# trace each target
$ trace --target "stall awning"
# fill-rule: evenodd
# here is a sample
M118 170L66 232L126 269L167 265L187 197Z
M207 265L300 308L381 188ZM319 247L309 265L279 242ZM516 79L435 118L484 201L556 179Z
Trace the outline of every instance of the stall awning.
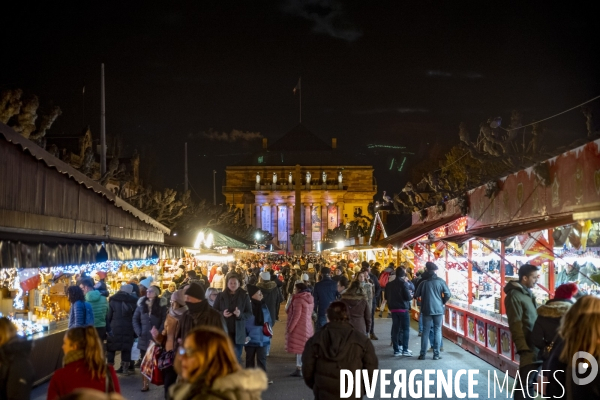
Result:
M390 244L399 247L409 244L424 235L433 230L449 223L462 216L459 214L428 222L422 224L414 225L404 230L390 236L385 239L378 242L374 245L384 247Z
M473 230L468 230L463 234L445 238L443 239L451 242L462 243L473 237L477 237L489 239L504 239L529 232L533 232L557 227L567 225L574 223L573 217L570 213L569 215L557 217L542 217L536 220L500 226L490 226Z

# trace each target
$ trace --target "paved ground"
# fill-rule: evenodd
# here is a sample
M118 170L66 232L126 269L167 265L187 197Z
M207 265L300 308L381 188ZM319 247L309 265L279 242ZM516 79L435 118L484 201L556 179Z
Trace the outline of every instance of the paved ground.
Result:
M411 370L422 369L450 370L455 371L459 369L478 369L479 373L475 378L479 382L474 388L474 392L481 399L488 398L488 370L493 378L495 370L501 382L504 377L503 373L480 359L448 341L444 339L444 350L441 354L442 360L433 361L431 352L427 353L427 360L417 360L420 346L420 337L417 336L416 323L413 323L409 347L415 355L413 358L393 357L389 339L391 326L391 319L376 317L375 326L375 331L381 340L373 341L379 360L379 368L395 371L405 369L408 377ZM302 379L287 376L295 370L295 355L287 354L284 349L285 313L280 314L282 321L277 323L274 328L274 337L270 355L267 366L269 378L274 382L263 395L263 400L277 400L282 399L297 400L314 399L312 392L304 383ZM141 376L136 369L136 375L127 377L120 377L123 394L127 399L163 399L164 392L162 387L151 386L151 391L144 393L140 393L141 383ZM45 399L48 383L34 389L32 399L38 400ZM461 377L461 391L467 393L467 377ZM431 391L436 399L459 398L455 397L436 397L436 386L434 382ZM501 398L507 398L506 390L502 393L498 390L496 397ZM374 398L379 399L381 395L379 382ZM408 392L406 398L425 398L424 393L420 396L411 397ZM423 375L417 375L417 380L423 381ZM494 397L493 386L489 397ZM512 388L512 379L510 379L510 388ZM391 394L389 387L387 393Z

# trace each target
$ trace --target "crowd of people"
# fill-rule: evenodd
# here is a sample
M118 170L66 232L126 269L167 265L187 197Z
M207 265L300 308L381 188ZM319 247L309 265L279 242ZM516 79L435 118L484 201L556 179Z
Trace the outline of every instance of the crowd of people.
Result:
M302 378L318 399L334 399L340 396L339 369L374 371L379 365L372 341L380 339L373 332L376 310L391 319L390 345L394 357L413 357L409 348L411 303L416 298L420 309L419 334L421 342L419 360L425 359L429 347L435 360L441 359L444 306L451 296L445 281L436 275L437 265L428 261L424 270L416 273L408 266L391 263L384 268L376 262L330 262L315 258L282 258L275 260L242 260L235 263L192 269L183 264L166 290L162 291L152 277L133 278L110 296L103 282L83 277L66 291L72 304L69 316L69 329L63 338L64 366L53 375L46 397L50 400L69 398L94 398L93 390L109 393L117 400L120 392L119 376L135 375L137 367L144 369L145 359L160 357L160 383L145 372L141 374L141 392L147 392L153 383L163 384L165 399L259 399L270 383L267 366L274 326L281 311L286 313L285 350L296 357L296 367L289 375ZM578 297L577 285L568 282L557 288L555 298L538 308L531 290L539 275L537 267L525 265L519 269L519 282L510 282L505 286L508 323L520 358L520 376L530 378L523 381L523 398L534 397L535 372L543 368L550 371L566 370L572 366L572 353L585 350L597 359L600 354L600 298L589 296ZM12 322L0 318L0 400L28 399L33 381L32 366L28 359L32 343L18 337ZM546 394L560 396L559 386L567 387L567 394L598 397L598 378L589 386L574 385L570 374L547 374ZM140 358L132 361L133 346L139 350ZM120 366L115 367L116 353L120 353Z

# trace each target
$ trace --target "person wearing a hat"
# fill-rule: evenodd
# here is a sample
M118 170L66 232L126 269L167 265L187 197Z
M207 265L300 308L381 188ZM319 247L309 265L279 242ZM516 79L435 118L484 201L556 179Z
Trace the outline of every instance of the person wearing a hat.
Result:
M313 291L314 303L314 312L317 313L317 321L315 326L316 330L321 329L327 322L326 311L330 304L338 298L338 287L337 282L332 279L330 275L331 270L324 266L321 270L322 279L316 283Z
M441 330L441 326L444 313L444 304L450 299L451 294L445 281L437 276L435 272L438 268L433 262L426 262L427 273L423 274L423 279L416 290L414 297L421 299L421 312L423 316L423 332L429 332L433 325L433 359L437 360L441 359L440 354ZM421 348L419 360L424 360L429 340L429 335L422 334L421 339Z
M232 341L238 360L241 364L241 357L246 339L245 326L245 320L249 318L252 314L250 299L247 292L242 289L242 278L238 275L233 273L228 276L226 284L227 286L224 291L218 294L214 304L214 309L221 313L225 319L228 334Z
M156 326L152 328L151 332L153 339L163 347L164 351L171 352L177 350L178 344L176 335L187 308L185 301L185 294L183 290L175 290L170 297L170 307L168 311L162 332L159 332ZM162 370L165 394L165 398L168 398L168 391L170 386L176 382L177 378L177 373L172 365Z
M573 297L578 293L578 288L576 284L571 282L560 285L556 290L554 298L548 301L543 305L537 308L538 316L536 320L531 334L534 346L539 349L538 359L543 361L547 359L550 353L546 350L553 342L557 334L561 319L573 305L574 301Z
M210 306L205 297L205 291L203 287L196 283L191 283L188 288L184 290L184 301L187 308L183 315L177 328L176 339L183 341L189 332L198 326L203 325L212 326L223 330L227 333L227 327L225 323L223 315Z
M107 342L107 360L109 365L113 365L116 351L121 352L121 365L116 372L128 375L134 370L131 360L131 352L134 342L134 337L133 316L136 309L137 298L132 296L133 288L131 284L125 284L120 287L119 291L109 298L109 304L107 316L107 322L110 326L112 333L108 335Z
M258 286L252 285L248 285L248 294L250 298L252 310L252 314L249 318L245 320L245 325L247 340L245 344L246 358L246 368L254 368L257 363L259 368L266 372L268 349L271 343L271 337L264 334L264 327L265 323L272 327L273 321L269 309L263 300L262 289Z

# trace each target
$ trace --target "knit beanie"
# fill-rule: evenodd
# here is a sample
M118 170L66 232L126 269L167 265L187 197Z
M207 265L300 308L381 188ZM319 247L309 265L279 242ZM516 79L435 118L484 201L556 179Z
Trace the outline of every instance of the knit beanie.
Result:
M556 289L554 298L556 299L567 300L571 299L578 291L578 286L574 283L566 283L561 285Z
M120 287L120 291L122 291L131 294L133 291L133 286L129 284L125 284Z
M149 278L144 279L138 283L141 285L145 287L146 289L151 287L152 286L153 278L151 277L147 277Z
M255 285L248 284L247 286L248 294L251 297L258 291L261 289Z
M270 281L271 277L271 274L267 271L265 271L260 274L260 278L261 278L265 281Z
M205 298L205 292L201 285L198 284L194 282L192 282L189 286L185 292L185 295L192 297L199 300L204 300Z
M309 281L309 277L308 274L304 273L301 277L303 281Z
M183 306L187 305L185 303L185 291L183 290L176 290L171 296L171 301L174 301L178 303L179 305Z

